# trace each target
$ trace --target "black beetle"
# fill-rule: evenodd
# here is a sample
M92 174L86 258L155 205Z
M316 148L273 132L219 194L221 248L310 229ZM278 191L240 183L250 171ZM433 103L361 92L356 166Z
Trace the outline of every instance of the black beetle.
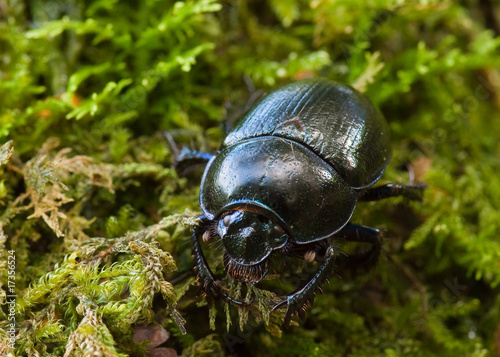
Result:
M221 237L224 248L224 263L227 272L236 280L256 284L266 275L271 253L276 252L322 262L317 272L305 286L291 294L274 306L273 310L287 305L285 324L296 312L302 316L308 302L312 302L317 291L332 272L336 253L329 241L337 239L370 243L372 248L367 252L349 258L364 264L375 261L380 251L381 232L377 229L348 223L358 201L370 201L401 195L418 200L423 186L390 184L374 188L368 188L378 181L391 158L388 125L369 100L352 88L324 79L308 79L291 83L274 90L253 107L227 136L217 154L211 157L205 170L201 185L200 202L203 213L199 225L193 230L194 248L198 278L208 297L221 296L235 303L241 303L227 296L221 283L213 275L202 252L199 238L208 241L216 236Z

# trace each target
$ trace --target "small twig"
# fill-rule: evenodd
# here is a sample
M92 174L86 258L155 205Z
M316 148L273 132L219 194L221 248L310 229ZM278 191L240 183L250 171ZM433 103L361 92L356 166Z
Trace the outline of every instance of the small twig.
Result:
M386 255L389 261L393 263L397 268L401 269L406 276L411 282L413 286L417 289L421 296L422 301L421 305L422 313L422 319L427 315L428 309L427 298L427 294L424 286L407 266L402 263L398 261L388 252Z

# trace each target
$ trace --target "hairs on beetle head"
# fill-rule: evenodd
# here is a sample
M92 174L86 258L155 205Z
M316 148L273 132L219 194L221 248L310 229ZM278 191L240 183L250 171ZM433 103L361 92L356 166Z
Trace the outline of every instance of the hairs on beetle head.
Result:
M266 275L268 271L268 258L261 262L257 264L248 266L239 264L232 259L226 252L224 255L224 265L227 272L231 277L239 281L247 283L255 284L262 280Z

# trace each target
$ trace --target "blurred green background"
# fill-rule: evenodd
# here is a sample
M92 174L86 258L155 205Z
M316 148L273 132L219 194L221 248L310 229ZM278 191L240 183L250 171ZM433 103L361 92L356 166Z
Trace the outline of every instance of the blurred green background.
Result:
M146 355L148 350L132 341L137 325L157 323L171 333L164 346L172 355L311 356L500 356L500 5L496 0L444 1L366 0L175 1L161 0L128 1L106 0L30 1L0 0L0 141L3 146L0 152L0 356ZM422 203L394 199L358 206L352 221L385 230L384 250L378 266L369 272L341 272L330 280L307 314L307 320L282 331L278 315L267 319L263 305L246 311L218 302L209 310L192 275L190 228L200 211L197 200L200 176L179 177L172 168L175 152L171 142L214 154L227 131L258 96L283 82L310 77L325 77L351 85L366 94L381 110L390 124L395 155L380 183L408 181L408 173L398 169L410 163L418 180L429 185ZM13 292L16 296L16 314L12 315L7 304ZM14 333L9 332L11 320L17 325ZM222 276L223 268L219 263L214 269Z

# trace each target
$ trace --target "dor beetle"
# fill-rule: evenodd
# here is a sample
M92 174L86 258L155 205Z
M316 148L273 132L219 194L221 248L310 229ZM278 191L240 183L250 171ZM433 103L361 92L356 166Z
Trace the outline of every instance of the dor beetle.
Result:
M267 272L271 255L282 254L321 262L318 271L305 285L274 306L273 310L286 306L285 325L296 312L302 317L308 302L312 302L317 291L332 272L337 252L330 242L340 239L348 241L369 243L372 247L366 252L347 257L363 265L375 262L380 250L381 233L377 229L348 223L358 201L371 201L401 195L418 200L423 186L391 184L369 188L379 180L391 157L388 125L380 113L368 99L350 87L324 79L308 79L287 84L271 92L252 108L227 136L217 154L213 156L189 154L183 156L208 161L201 183L200 204L203 211L199 225L193 229L195 263L199 281L208 297L220 296L235 303L241 303L228 296L221 282L214 277L202 252L200 240L207 241L219 236L223 242L225 270L237 281L255 284L264 278Z

